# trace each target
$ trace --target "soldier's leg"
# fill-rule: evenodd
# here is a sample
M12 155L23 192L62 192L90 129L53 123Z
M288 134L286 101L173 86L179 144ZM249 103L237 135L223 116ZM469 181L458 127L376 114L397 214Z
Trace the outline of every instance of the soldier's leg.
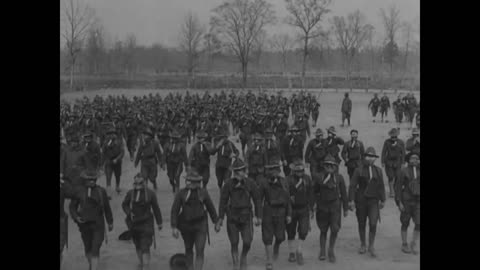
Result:
M412 214L412 218L415 225L412 238L412 241L410 245L411 250L413 254L417 254L416 244L420 237L420 204L421 203L417 202L412 206L413 213Z
M294 262L296 261L295 250L295 239L297 228L299 222L298 217L296 211L293 211L291 223L286 225L287 235L287 240L289 251L289 256L288 261L290 262Z
M84 245L84 249L85 255L88 261L89 267L91 267L92 250L93 234L93 230L86 226L87 225L82 225L81 229L80 227L81 238Z
M143 233L141 234L140 243L140 249L142 254L143 270L149 270L150 264L150 248L153 242L153 235L148 233Z
M402 247L402 251L405 253L410 253L410 249L409 248L407 239L409 223L412 216L411 206L407 203L405 203L404 206L404 210L400 213L401 231Z
M366 251L366 231L367 213L368 215L366 204L365 202L357 202L356 200L355 204L357 221L358 223L358 228L361 245L359 252L360 254L364 254Z
M389 194L390 198L393 198L394 196L394 185L395 173L395 169L390 165L386 165L385 168L386 174L388 179L389 187Z
M104 237L105 233L104 228L100 229L95 229L93 232L92 246L91 255L91 270L97 270L98 268L98 263L99 259L100 249L104 240Z
M122 168L122 161L118 161L113 167L113 170L115 178L116 189L117 193L120 193L120 183Z
M149 178L150 180L153 184L154 189L157 190L157 185L156 180L158 172L158 170L157 165L153 165L149 168L150 170L150 174Z
M204 189L205 188L206 188L209 181L210 173L210 166L206 166L202 167L201 171L201 175L203 179L202 181Z
M336 257L334 253L335 244L341 225L341 208L340 201L338 201L334 207L332 207L330 214L330 231L331 231L329 244L329 248L328 253L329 261L333 263L336 262Z
M241 234L243 242L242 251L240 261L240 266L241 270L245 270L247 265L247 255L250 249L252 241L253 241L253 223L251 218L249 218L247 223L242 225L241 230Z
M274 228L274 232L275 240L273 250L273 255L275 261L278 257L280 244L284 242L285 238L286 230L286 226L285 217L281 216L283 217L275 217L274 224L273 222Z
M180 175L182 174L183 170L183 165L182 163L178 163L175 172L176 172L175 175L174 179L175 181L175 191L177 192L180 188Z
M193 270L194 269L193 260L193 249L195 241L195 235L193 232L186 230L181 230L181 232L182 238L184 242L186 259L187 262L187 266L189 270Z
M139 260L139 264L137 268L142 269L143 265L143 260L141 246L140 233L136 231L132 231L131 233L132 241L134 244L138 260Z
M175 180L176 166L175 166L176 164L172 162L168 162L166 168L167 166L167 175L169 179L170 184L172 187L173 190L175 186Z
M347 117L348 125L349 126L350 126L350 122L351 114L349 113Z
M303 252L302 248L309 230L310 226L309 222L310 222L309 218L309 214L308 209L307 211L299 215L298 222L298 233L299 237L297 249L296 254L297 259L297 263L300 265L304 264L303 256Z
M379 210L378 201L376 200L369 200L367 204L368 209L369 229L368 246L368 250L370 254L371 257L376 257L376 253L375 251L374 244L376 233L377 225L379 217Z
M320 230L320 249L319 260L325 260L326 258L326 243L328 228L328 211L322 208L317 208L316 217L316 221L317 225Z
M264 218L261 225L262 227L262 240L265 246L266 256L266 264L267 268L272 267L272 261L273 249L272 245L273 241L273 229L272 218L264 215Z
M224 168L216 167L215 168L215 173L217 180L217 184L219 188L220 189L221 189L223 182L224 172Z
M202 226L196 231L195 236L195 251L196 255L195 262L195 270L201 270L203 269L204 259L204 250L206 242L207 236L207 224L208 220L206 218L205 221L200 224Z
M106 184L107 188L110 188L111 186L111 182L113 171L113 164L107 161L105 164L104 169L105 170Z
M228 237L230 241L231 247L232 262L233 262L234 269L238 269L239 265L239 256L238 252L239 236L239 231L237 225L229 220L227 220L227 231Z

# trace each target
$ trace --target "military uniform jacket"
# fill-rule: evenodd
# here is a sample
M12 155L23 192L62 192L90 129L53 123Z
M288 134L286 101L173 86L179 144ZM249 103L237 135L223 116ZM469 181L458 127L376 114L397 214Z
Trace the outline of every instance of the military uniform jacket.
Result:
M313 190L315 198L315 202L318 210L326 207L332 203L340 200L344 210L344 212L348 210L348 200L346 187L344 179L341 174L335 173L329 174L325 172L320 172L318 173L314 173L313 180Z
M117 138L117 139L113 140L109 140L105 142L103 148L102 147L103 157L103 162L110 163L115 159L118 161L122 161L122 159L124 155L124 146L122 141Z
M341 160L339 156L340 150L339 145L344 145L344 141L342 138L338 137L333 137L335 138L328 138L326 139L327 145L327 152L334 157L338 164L339 163L340 165Z
M215 154L215 150L212 146L210 142L202 142L204 143L196 142L192 147L189 154L189 161L192 166L210 166L210 156L214 154Z
M237 156L239 155L239 151L233 143L227 139L226 139L224 143L218 148L215 151L217 155L216 167L219 168L228 168L230 167L232 162L232 158L230 157L232 153L236 155Z
M74 195L74 189L68 181L64 181L64 182L65 183L61 184L60 193L60 216L61 218L65 217L66 214L64 209L64 205L65 199L71 199Z
M85 146L85 150L84 154L81 159L83 164L86 169L91 169L98 170L101 165L102 157L101 151L100 147L97 142L93 141L92 141L87 145Z
M385 96L381 98L380 103L381 101L380 105L383 111L384 110L388 110L386 109L390 108L390 102L388 98L389 97L385 97Z
M316 139L312 139L308 144L305 153L305 162L310 163L322 163L327 154L327 143L326 139L322 139L319 141Z
M184 143L180 141L175 143L171 141L169 141L165 144L164 151L167 163L182 163L183 161L185 168L188 164L188 160L186 152L186 147Z
M254 205L254 213L257 218L262 218L262 211L259 193L257 186L252 179L248 178L241 180L235 178L231 178L226 181L221 190L219 206L219 218L224 219L226 213L228 218L236 221L239 220L245 221L251 218L252 210L252 201Z
M286 160L303 159L303 142L301 137L290 137L288 136L284 138L282 145L282 160Z
M137 136L139 132L138 125L136 121L135 120L131 120L126 122L125 127L127 138L125 138L125 139Z
M291 174L286 179L289 189L290 197L290 201L292 205L292 210L301 210L306 209L312 212L315 201L314 203L313 183L310 176L305 174L300 178L298 176Z
M82 157L84 156L85 152L84 148L79 147L78 149L74 149L71 147L67 146L64 151L63 156L61 156L60 167L64 170L60 172L63 173L64 177L73 184L79 176L81 172L85 167Z
M411 152L420 154L420 143L418 142L413 142L415 141L413 137L412 137L408 139L406 143L406 149L409 153Z
M281 160L281 153L280 148L276 140L266 140L265 145L266 164L267 164L271 161L269 160Z
M75 194L70 204L70 213L72 218L76 220L80 217L87 223L95 223L95 226L100 229L104 229L105 223L105 219L108 224L113 224L113 218L111 209L107 195L105 189L97 185L92 188L84 186L78 186L76 190Z
M246 161L248 168L249 173L263 173L264 171L264 167L266 163L266 153L265 148L263 145L259 145L255 146L254 144L249 144L247 149L246 156Z
M294 123L296 124L301 131L300 132L301 135L304 142L306 141L308 135L309 138L310 136L310 127L307 119L303 119L303 120Z
M392 103L393 107L393 109L397 112L403 112L404 110L404 106L401 100L397 100Z
M368 198L373 198L385 202L385 188L383 180L383 176L381 168L374 165L373 164L369 170L369 166L363 163L360 167L356 168L352 176L349 187L349 201L355 200L356 203L363 202Z
M140 161L142 161L142 164L147 165L151 165L164 164L164 156L162 152L161 147L158 142L153 139L151 141L147 143L142 140L139 148L137 152L134 165L137 166Z
M395 200L398 206L400 201L404 204L406 202L420 202L420 167L407 166L407 167L401 169L400 173L396 182L395 191Z
M148 188L137 190L131 189L133 190L128 191L122 203L122 208L126 215L127 215L126 219L127 227L132 230L139 231L144 231L142 232L153 234L154 217L157 224L160 225L162 224L162 217L155 192Z
M276 138L280 140L285 136L288 129L288 123L286 119L284 118L280 120L275 120L273 130L276 137Z
M342 102L342 106L341 111L344 113L351 113L352 107L352 103L350 99L348 98L344 98L344 100Z
M278 177L276 182L274 183L269 179L263 176L259 180L259 190L260 200L263 206L263 217L268 216L274 216L281 217L292 216L292 207L290 199L290 195L287 181L282 177Z
M342 158L345 162L345 165L350 168L354 168L360 166L362 161L364 157L364 152L365 152L363 143L361 141L357 140L355 141L351 140L344 144L341 154Z
M171 213L170 220L172 228L176 228L186 224L193 223L188 220L195 220L199 218L203 220L204 217L206 217L206 211L210 216L212 223L217 223L218 219L217 213L214 205L206 189L203 188L191 189L187 187L180 190L175 196L173 204L171 209ZM201 211L191 211L192 207L194 209L198 209Z
M381 103L379 98L378 97L374 97L373 100L372 98L368 105L368 109L369 108L377 110L380 105L380 103Z
M397 138L397 139L393 140L389 139L385 140L382 150L382 152L381 159L383 164L386 164L386 166L392 166L396 168L400 168L401 164L405 163L404 162L405 154L405 145L403 141Z

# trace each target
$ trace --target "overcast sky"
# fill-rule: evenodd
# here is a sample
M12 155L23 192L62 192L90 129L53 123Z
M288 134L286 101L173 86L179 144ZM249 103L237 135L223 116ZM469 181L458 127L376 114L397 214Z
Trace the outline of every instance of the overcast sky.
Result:
M137 43L141 45L150 45L157 43L169 46L176 46L178 39L178 34L183 17L190 10L197 14L202 23L208 24L211 10L225 0L83 0L95 9L96 13L107 31L112 38L124 39L128 32L134 33L137 39ZM392 2L399 8L401 19L409 21L419 20L420 12L420 0L332 0L331 13L327 14L327 19L337 15L344 15L358 9L366 15L368 22L372 24L382 36L384 32L379 16L379 9L388 7ZM282 18L286 16L285 0L266 0L273 4L278 17ZM268 31L270 33L289 32L295 30L288 26L279 24Z

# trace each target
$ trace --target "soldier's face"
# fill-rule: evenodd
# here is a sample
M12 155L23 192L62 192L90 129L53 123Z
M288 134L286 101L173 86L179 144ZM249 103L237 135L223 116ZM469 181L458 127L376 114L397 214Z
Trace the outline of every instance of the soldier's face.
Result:
M420 159L417 157L419 156L413 155L410 157L409 164L412 166L419 166L420 164Z
M145 183L143 179L142 181L136 182L132 185L134 185L134 189L136 190L140 190L144 188L145 187Z
M367 156L366 155L365 160L369 166L374 165L372 164L376 162L374 161L378 158L374 157Z
M325 167L326 172L330 174L335 172L335 165L331 164L327 164L323 167Z
M323 140L323 134L319 135L316 135L316 138L319 142L322 138Z
M88 136L89 137L85 137L84 140L86 143L90 143L92 141L92 137Z
M304 171L302 170L297 170L293 173L298 177L303 177L304 173Z
M267 175L269 175L271 177L277 177L279 176L281 171L280 168L276 167L275 168L271 168L267 170Z
M247 175L245 171L246 170L237 170L239 171L234 171L234 177L238 179L242 179L247 177Z
M358 138L358 134L354 132L354 133L351 134L351 136L352 140L356 140Z
M90 179L85 182L85 183L87 187L94 187L96 184L96 180L92 180Z

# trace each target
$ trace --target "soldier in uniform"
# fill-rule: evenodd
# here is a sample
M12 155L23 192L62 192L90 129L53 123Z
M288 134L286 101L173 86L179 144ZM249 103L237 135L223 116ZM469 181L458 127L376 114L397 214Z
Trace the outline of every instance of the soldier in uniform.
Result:
M185 168L188 166L188 161L185 142L181 140L181 135L175 130L170 133L170 141L166 143L164 148L167 167L167 174L174 193L178 191L180 186L180 176L183 170L182 163Z
M175 239L178 239L180 232L183 239L185 247L185 253L187 258L188 270L202 270L204 261L204 251L205 245L209 232L207 216L207 211L210 216L211 220L215 225L218 221L218 218L216 210L207 190L201 187L203 178L195 170L191 170L187 175L186 180L186 187L177 192L171 209L171 222L172 234ZM195 264L193 258L193 250L194 246L196 255Z
M231 172L230 168L232 164L232 160L239 156L239 152L234 143L229 140L226 131L223 129L219 135L220 139L215 147L215 151L217 155L217 160L215 165L216 171L216 175L218 186L221 189L224 182L231 177Z
M335 158L328 154L324 161L324 172L314 172L312 179L313 183L313 191L315 195L316 205L316 217L317 225L321 231L320 238L320 249L319 260L325 260L327 233L330 228L330 237L328 253L328 260L333 263L337 260L334 253L334 248L337 236L341 226L341 211L343 206L344 217L346 217L348 213L348 200L345 182L343 176L338 173L338 164Z
M89 269L94 270L98 270L98 264L100 249L106 235L105 226L105 219L108 224L108 230L113 231L113 218L111 209L105 189L96 184L97 174L96 170L84 170L81 176L85 181L85 186L78 186L69 207L71 216L78 226L84 246L85 254L89 264Z
M345 163L350 180L351 179L354 171L361 163L363 159L364 151L364 146L362 142L358 138L358 130L352 129L350 133L351 135L351 140L345 143L342 150L341 155Z
M293 173L286 178L289 189L290 199L292 206L292 219L291 223L287 225L287 232L289 251L289 262L295 262L296 260L299 265L303 265L304 263L302 251L302 247L305 241L307 235L310 229L310 223L309 218L313 218L313 209L314 203L312 178L304 172L304 166L302 160L296 160L291 165L291 169ZM297 231L299 240L296 249L294 244Z
M384 95L381 99L380 102L380 108L381 120L383 123L384 119L384 115L386 118L388 115L388 111L390 108L390 102L388 97L385 92ZM388 120L385 121L388 123Z
M85 135L84 133L83 139L85 151L84 155L82 157L82 161L85 167L85 168L94 170L98 171L101 167L101 149L99 145L94 139L93 133L89 132L88 131Z
M115 182L116 192L120 194L120 180L122 169L122 161L124 154L124 148L123 141L117 137L116 130L113 128L107 131L107 138L103 146L102 150L103 154L102 156L103 160L102 164L104 164L106 180L107 184L107 188L111 188L111 182L112 174L116 175L115 176Z
M266 163L268 164L270 160L275 159L281 159L281 154L280 147L277 141L278 140L275 140L273 136L273 132L271 128L267 128L265 131L265 147Z
M200 130L197 134L198 141L191 147L189 155L189 162L190 166L196 170L203 178L202 182L205 189L209 181L210 175L210 156L215 154L215 150L212 146L210 141L207 141L208 137L207 132Z
M74 190L71 184L67 181L65 181L62 173L60 173L60 264L61 266L63 255L63 248L67 245L68 233L68 216L65 212L64 207L65 203L65 199L71 199L74 194Z
M395 116L396 122L398 123L402 123L404 111L404 105L401 98L401 95L399 95L397 100L392 103Z
M332 125L327 131L328 136L326 140L327 142L327 153L333 156L339 165L341 161L340 156L340 145L344 145L345 144L344 140L340 137L337 137L335 128ZM338 171L338 165L336 168L337 168Z
M266 270L273 270L272 255L275 261L278 257L280 244L285 240L286 225L291 223L292 209L288 187L286 180L280 176L281 171L280 166L280 160L271 160L271 162L265 166L266 171L266 175L261 177L259 181L259 186L260 200L263 206L262 231L262 240L265 246L266 252ZM275 237L275 241L272 249L273 238Z
M350 119L352 108L352 102L349 98L349 94L347 93L345 93L345 97L343 101L342 102L341 113L342 111L342 128L344 125L344 121L347 120L348 122L348 126L350 126Z
M263 137L259 134L253 134L253 142L249 146L247 150L246 156L246 160L248 168L248 177L254 180L258 186L260 176L263 175L266 158L266 153L264 145L262 143Z
M385 169L386 174L388 178L389 184L390 197L393 198L394 196L394 188L395 180L404 162L405 152L405 145L403 141L398 138L399 133L399 129L394 128L389 131L388 135L391 137L385 141L382 150L381 161L382 165Z
M139 130L137 124L135 120L132 116L128 116L127 119L125 126L126 132L126 138L125 138L127 149L129 153L130 160L133 162L134 158L134 156L137 144Z
M376 253L374 248L374 244L377 227L377 224L380 220L380 209L384 208L385 198L385 190L382 171L380 167L374 165L376 158L378 158L373 147L368 147L365 152L364 156L365 156L363 164L355 169L354 173L350 181L349 190L349 206L352 211L356 208L356 214L361 244L359 251L360 255L366 253L366 226L367 218L368 216L369 226L368 251L372 257L376 257Z
M239 136L241 144L242 156L245 157L245 148L249 142L252 134L252 119L247 116L245 116L240 119L239 124L240 133Z
M412 152L419 154L420 154L420 132L418 128L414 128L412 131L412 137L407 140L406 143L406 148L407 154L411 153Z
M156 179L158 172L157 166L160 165L163 171L165 168L164 154L162 149L158 142L154 138L154 134L149 128L145 128L143 132L144 137L141 141L139 148L137 152L134 164L135 168L137 167L139 162L141 161L141 172L144 178L148 179L152 183L155 190L157 190L157 186Z
M305 155L305 160L307 167L310 167L310 175L312 176L314 171L318 172L323 171L323 161L327 154L327 141L323 137L323 132L319 127L315 133L315 138L311 140L308 144L306 148Z
M225 214L227 215L227 231L231 246L231 251L234 270L245 270L247 265L247 255L250 249L253 238L253 224L258 227L261 223L262 213L261 204L259 195L257 185L253 179L247 177L245 163L240 159L236 159L232 165L233 177L226 181L221 190L219 206L219 219L215 227L215 231L219 232L222 225ZM239 234L241 235L243 243L241 256L239 261L238 255ZM254 205L254 214L252 210L252 202Z
M308 123L308 118L305 117L305 113L303 112L298 112L297 115L294 125L299 129L303 143L302 146L302 152L303 150L303 146L308 138L310 137L310 127Z
M396 185L395 201L401 213L400 215L401 227L402 249L403 253L410 253L417 254L416 243L420 236L420 154L412 151L407 155L406 159L408 163L407 167L401 169ZM410 220L412 220L414 224L414 228L412 240L409 247L407 240L407 230L409 226Z
M371 110L373 118L373 122L375 122L375 119L379 108L381 103L380 98L379 100L378 95L379 94L375 93L373 98L370 101L368 105L368 108Z
M83 183L80 177L81 172L85 168L82 157L85 155L85 150L79 142L78 134L74 133L67 136L67 145L64 149L63 155L61 155L60 165L61 173L65 179L73 186L83 185Z
M274 131L277 141L278 145L280 145L286 135L288 128L288 117L285 117L285 114L281 111L277 113L277 118L274 123L273 126Z
M171 129L171 127L168 121L167 115L164 114L161 119L159 124L157 128L157 134L160 145L161 145L163 149L169 138L169 134Z
M312 110L312 115L313 125L311 126L316 127L317 122L318 120L320 107L320 103L319 102L315 100L314 103Z
M133 190L128 191L122 203L122 208L126 216L126 223L132 237L133 242L135 246L137 255L139 260L139 270L148 270L150 262L150 248L155 237L154 230L154 217L160 231L162 228L162 217L155 192L148 188L142 175L139 172L134 179Z
M291 132L293 132L293 136L289 138L290 137L285 137L281 147L282 147L282 160L285 177L286 176L290 175L290 169L289 165L295 160L303 160L303 152L304 142L302 136L298 127L294 125L290 129Z

